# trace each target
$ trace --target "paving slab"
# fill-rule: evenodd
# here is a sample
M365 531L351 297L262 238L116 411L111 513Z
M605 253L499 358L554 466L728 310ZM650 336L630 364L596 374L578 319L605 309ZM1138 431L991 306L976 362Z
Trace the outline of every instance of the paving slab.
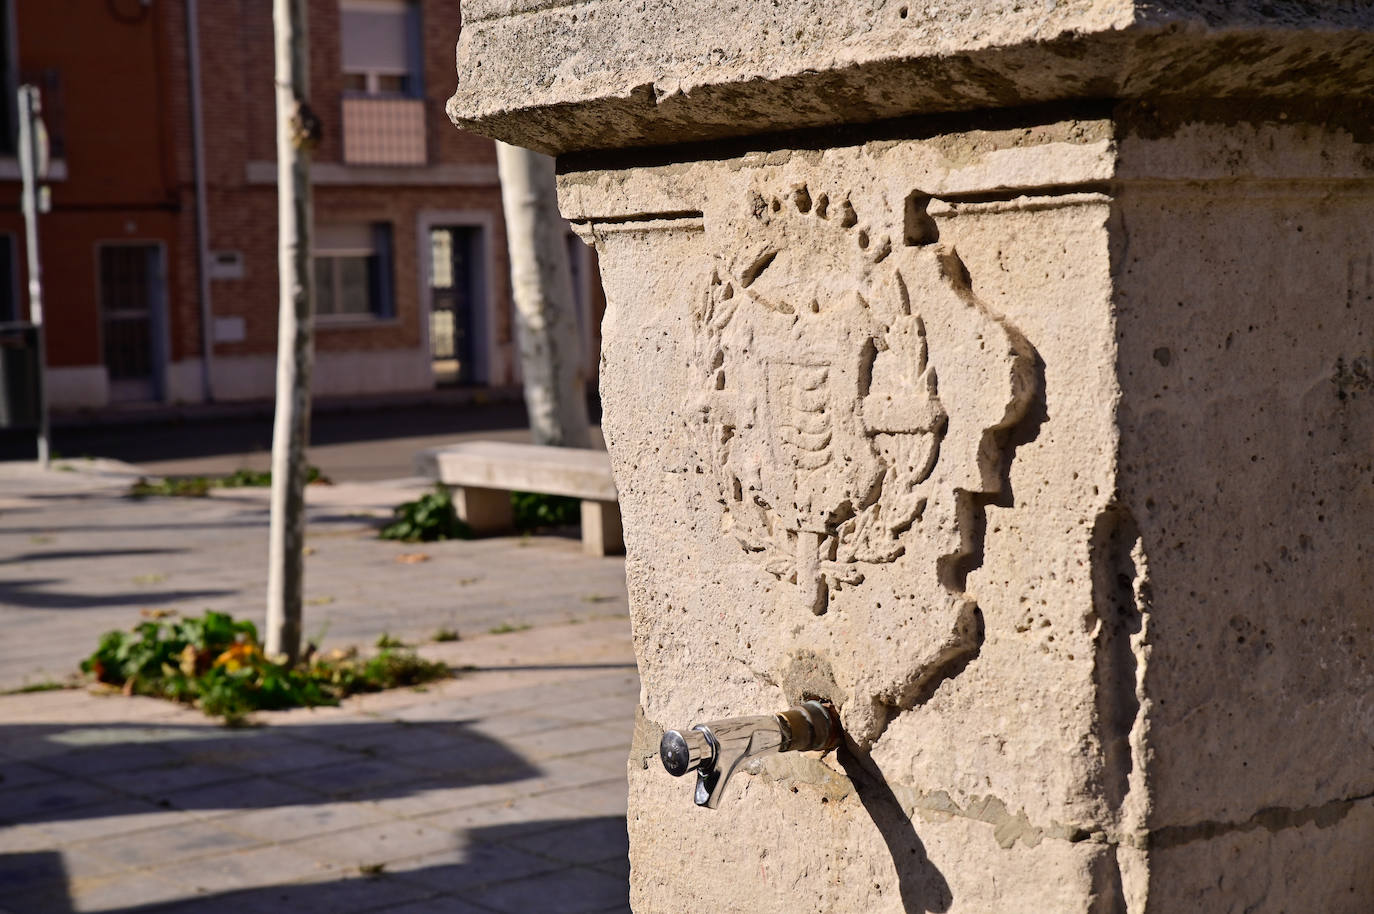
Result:
M257 714L248 728L226 728L195 710L160 701L73 689L0 695L0 914L175 912L463 914L521 911L627 911L625 767L639 686L626 619L622 561L584 557L575 539L555 537L400 546L375 540L375 513L401 490L394 486L341 487L313 500L307 595L332 597L307 607L307 627L328 625L323 644L371 643L385 630L459 671L456 678L424 688L357 696L340 707ZM259 607L267 519L256 494L230 498L134 500L124 495L136 468L93 460L73 470L48 473L0 465L0 620L11 634L0 646L0 688L67 676L103 629L136 624L142 610L225 608L247 616ZM426 638L440 627L457 627L463 640L436 644ZM404 551L425 552L429 560L406 566L395 561Z
M139 468L107 461L71 461L72 470L42 473L30 464L0 464L0 621L8 635L0 645L0 690L61 680L71 675L103 630L129 628L148 614L171 611L198 613L211 608L258 621L264 617L268 514L266 489L223 490L208 498L131 498L127 494ZM426 490L424 483L396 484L345 484L308 487L305 634L323 648L372 643L383 632L410 642L425 642L444 628L470 639L490 632L627 615L622 558L585 558L574 534L408 544L379 541L375 534L391 507ZM495 643L489 652L497 657L507 648ZM420 561L398 562L404 556L424 556Z

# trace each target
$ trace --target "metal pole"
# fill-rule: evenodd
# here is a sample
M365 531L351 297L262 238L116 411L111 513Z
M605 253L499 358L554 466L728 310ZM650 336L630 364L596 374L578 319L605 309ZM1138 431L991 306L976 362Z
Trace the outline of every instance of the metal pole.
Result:
M37 445L39 465L46 469L50 462L49 425L46 386L46 358L42 303L42 283L38 244L39 176L41 154L39 118L41 114L41 96L38 87L23 84L18 90L19 132L19 158L23 186L22 207L25 224L30 319L36 328L39 375L39 427Z

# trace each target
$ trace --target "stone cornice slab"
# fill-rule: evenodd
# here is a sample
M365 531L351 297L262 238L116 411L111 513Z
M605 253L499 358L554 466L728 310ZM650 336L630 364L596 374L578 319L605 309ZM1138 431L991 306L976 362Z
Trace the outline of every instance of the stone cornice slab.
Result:
M1363 0L953 0L938 4L908 0L579 0L468 0L458 50L459 86L447 109L455 123L466 129L550 153L671 144L938 113L1080 99L1212 99L1300 104L1314 111L1342 107L1348 117L1370 121L1368 98L1374 95L1374 5Z

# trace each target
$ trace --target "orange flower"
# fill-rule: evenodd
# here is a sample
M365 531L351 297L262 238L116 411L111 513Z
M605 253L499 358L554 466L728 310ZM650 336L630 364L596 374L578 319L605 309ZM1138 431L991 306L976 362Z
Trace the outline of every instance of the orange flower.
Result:
M256 645L251 643L239 643L232 646L219 655L215 660L213 666L217 668L222 667L231 672L235 672L249 665L255 656L260 656L260 650Z

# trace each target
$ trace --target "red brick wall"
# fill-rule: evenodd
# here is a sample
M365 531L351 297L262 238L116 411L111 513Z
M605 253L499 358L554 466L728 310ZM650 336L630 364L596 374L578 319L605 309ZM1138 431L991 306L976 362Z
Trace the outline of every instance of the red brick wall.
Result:
M242 169L233 167L244 160L264 161L275 157L275 115L273 87L273 42L270 4L259 0L219 0L201 3L201 30L207 118L213 125L206 130L215 137L216 160L209 171L219 180L241 180ZM494 144L488 139L456 130L448 120L443 107L457 84L454 59L459 26L459 0L420 0L424 55L423 77L430 163L495 164ZM316 162L342 162L342 84L338 0L310 0L311 104L325 126L322 141L314 156Z
M421 13L425 47L425 92L428 111L432 112L436 128L431 137L431 154L441 161L460 161L495 165L495 144L488 139L453 127L445 111L445 104L456 88L457 80L455 57L460 24L459 0L423 0Z
M275 352L277 287L275 185L247 183L247 163L275 161L275 101L272 85L273 54L270 4L256 0L203 4L202 38L211 202L211 248L242 251L246 269L245 279L213 283L214 314L242 316L247 324L245 342L216 346L217 355L248 355ZM388 221L393 225L396 320L343 327L320 326L315 337L320 351L414 348L422 342L416 223L420 209L483 210L493 214L498 265L493 283L498 325L509 338L508 281L498 187L403 186L315 186L316 223ZM423 0L421 11L425 53L424 91L428 114L427 135L431 163L495 164L493 143L455 130L442 110L455 82L453 58L457 35L458 0ZM312 158L317 164L342 164L342 81L338 0L312 0L310 7L311 105L323 122L323 137Z
M500 215L499 188L447 188L333 187L315 187L316 222L392 222L396 320L343 326L319 326L315 343L320 351L363 350L416 347L422 342L420 290L418 286L418 264L421 253L416 236L418 213L423 209L485 210ZM241 251L245 262L245 278L212 283L212 295L216 316L241 316L245 319L246 339L243 343L217 345L216 354L233 356L275 352L278 288L275 186L259 185L211 193L212 241L215 247ZM509 339L508 299L508 271L503 227L497 218L492 240L497 272L492 278L505 340Z
M166 247L169 296L173 310L171 340L174 354L186 351L184 302L189 254L194 253L185 230L192 200L180 178L187 161L176 153L179 113L168 87L184 73L184 58L173 53L167 34L179 25L180 9L161 3L136 22L115 21L104 4L77 0L18 0L16 9L20 72L54 68L61 74L62 116L58 125L55 110L44 112L63 135L68 179L52 183L53 212L40 220L40 247L43 262L49 361L55 367L102 362L97 294L95 243L106 240L158 242ZM5 182L0 229L15 235L20 262L24 260L17 183Z
M68 179L53 184L55 212L41 220L51 364L56 367L102 363L95 246L105 240L160 242L166 250L169 351L173 362L200 356L201 331L185 0L160 0L144 10L136 0L17 0L21 70L56 68L62 75ZM275 110L271 4L265 0L201 0L198 6L211 249L237 250L244 254L245 278L211 283L214 314L245 318L246 341L215 346L217 357L275 353L277 316L276 189L272 183L249 183L249 164L275 160ZM316 221L388 221L393 225L396 319L349 327L320 326L316 344L321 351L416 348L423 340L417 216L421 210L474 210L489 213L493 224L492 325L499 344L511 341L507 261L498 187L430 185L315 186ZM458 0L421 0L429 164L495 165L494 144L454 129L443 110L455 84L454 51L460 21ZM342 157L339 0L310 0L312 104L325 126L315 162L338 166ZM22 242L22 225L16 205L0 204L0 229ZM0 183L10 201L17 197L17 184ZM137 21L119 22L112 10Z

